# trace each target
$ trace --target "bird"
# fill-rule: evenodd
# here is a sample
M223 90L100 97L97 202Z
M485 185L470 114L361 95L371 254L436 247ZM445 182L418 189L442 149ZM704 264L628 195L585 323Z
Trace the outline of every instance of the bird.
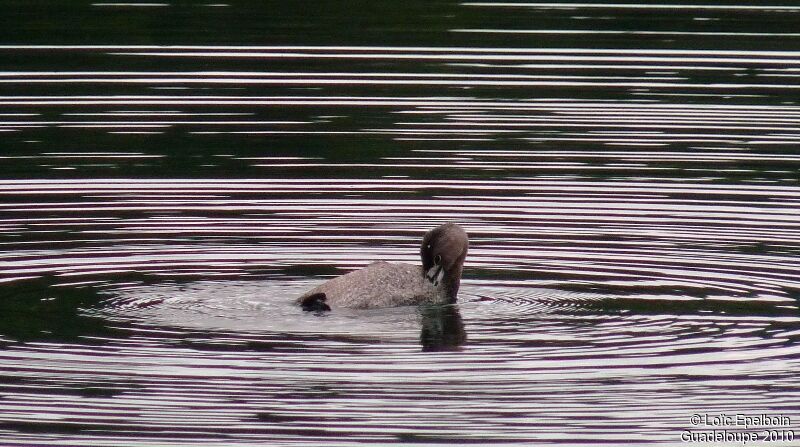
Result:
M360 269L329 280L305 293L295 301L306 311L329 311L336 308L368 309L426 304L452 304L456 302L465 259L468 251L468 236L462 227L454 223L446 223L430 230L423 237L420 249L421 265L417 265L379 261Z

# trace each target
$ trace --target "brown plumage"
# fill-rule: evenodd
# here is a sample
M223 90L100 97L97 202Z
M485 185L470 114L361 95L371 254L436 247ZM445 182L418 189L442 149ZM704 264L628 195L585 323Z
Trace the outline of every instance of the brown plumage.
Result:
M329 310L336 307L355 308L372 308L411 305L426 303L455 303L460 283L464 261L468 248L468 236L459 225L448 223L428 231L423 238L420 252L423 266L400 263L376 262L364 268L332 279L303 294L297 301L305 310Z

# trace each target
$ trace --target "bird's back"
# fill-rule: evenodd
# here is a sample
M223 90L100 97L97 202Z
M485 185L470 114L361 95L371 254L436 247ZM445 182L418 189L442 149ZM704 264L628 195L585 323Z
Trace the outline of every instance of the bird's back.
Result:
M438 290L425 280L421 267L402 263L375 262L364 268L332 279L311 290L299 298L298 302L302 304L309 297L324 295L324 303L332 307L367 308L412 305L427 301L436 301Z

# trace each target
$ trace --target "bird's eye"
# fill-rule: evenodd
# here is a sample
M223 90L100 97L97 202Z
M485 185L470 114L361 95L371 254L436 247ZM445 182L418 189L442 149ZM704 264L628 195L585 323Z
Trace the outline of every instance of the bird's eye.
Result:
M439 265L441 262L441 255L437 254L434 258L434 263L435 265Z

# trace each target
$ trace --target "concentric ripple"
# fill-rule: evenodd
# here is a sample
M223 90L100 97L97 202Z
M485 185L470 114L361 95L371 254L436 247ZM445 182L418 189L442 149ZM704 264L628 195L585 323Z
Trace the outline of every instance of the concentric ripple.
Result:
M501 2L382 2L345 8L320 2L300 8L291 2L165 3L133 2L78 4L63 1L8 14L0 51L0 441L3 446L312 446L473 444L488 445L684 445L682 433L717 428L693 425L691 415L781 415L791 421L775 428L784 438L769 445L796 445L800 430L800 309L800 154L800 37L796 5L743 3L668 4ZM323 280L380 260L416 263L423 232L446 221L457 221L470 233L470 248L457 305L329 312L302 312L292 300Z

